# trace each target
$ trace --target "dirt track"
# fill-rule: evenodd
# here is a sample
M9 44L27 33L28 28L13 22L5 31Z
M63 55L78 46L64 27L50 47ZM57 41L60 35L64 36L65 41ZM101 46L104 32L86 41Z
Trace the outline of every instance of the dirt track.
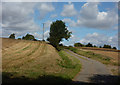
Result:
M82 69L80 73L78 73L78 75L72 80L75 81L80 82L95 83L114 83L118 80L114 78L111 74L111 73L105 65L95 60L90 59L83 56L78 55L72 52L73 51L66 50L66 53L70 54L70 55L75 57L80 60L80 61L82 64Z

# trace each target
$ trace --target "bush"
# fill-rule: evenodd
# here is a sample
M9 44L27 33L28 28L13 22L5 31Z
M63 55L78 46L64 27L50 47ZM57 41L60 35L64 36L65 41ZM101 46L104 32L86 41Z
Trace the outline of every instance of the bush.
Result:
M104 44L103 48L111 48L111 45L108 45Z
M76 43L75 42L74 47L83 47L84 45L80 43Z
M23 35L22 39L27 40L35 40L34 36L29 34L28 34L24 37Z
M90 43L89 43L85 46L88 47L92 47L94 46Z
M10 35L9 38L14 39L15 39L15 34L14 33Z
M113 49L118 49L115 47L113 47Z

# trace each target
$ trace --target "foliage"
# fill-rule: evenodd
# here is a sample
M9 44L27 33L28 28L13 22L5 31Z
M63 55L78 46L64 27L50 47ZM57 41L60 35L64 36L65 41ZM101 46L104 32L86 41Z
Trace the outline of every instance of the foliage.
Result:
M113 47L113 49L118 49L115 47Z
M108 45L104 44L103 48L111 48L111 45Z
M35 40L34 36L29 34L28 34L24 37L23 35L22 39L27 40Z
M95 44L93 47L97 47Z
M18 40L21 40L21 38L18 38Z
M14 33L10 35L9 38L14 39L15 39L15 34Z
M83 47L84 45L80 43L76 43L75 42L74 47Z
M85 46L88 47L92 47L94 46L90 43L89 43Z
M52 45L56 48L58 49L60 41L62 41L64 37L67 41L71 36L71 33L73 33L68 31L66 26L64 22L62 20L58 20L54 22L53 22L50 27L50 31L49 35L50 35L48 39L47 39L51 44Z

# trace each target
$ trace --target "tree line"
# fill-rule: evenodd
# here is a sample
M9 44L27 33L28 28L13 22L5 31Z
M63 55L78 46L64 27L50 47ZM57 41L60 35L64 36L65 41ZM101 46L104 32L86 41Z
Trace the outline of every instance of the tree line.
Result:
M22 39L23 40L30 40L37 41L37 38L36 40L34 36L30 34L27 34L21 38L17 38L20 40ZM14 39L15 39L15 34L14 33L10 35L9 38Z
M62 41L64 40L62 39L68 40L71 36L71 34L73 33L68 30L66 25L65 22L64 22L61 20L57 20L50 25L50 29L49 38L48 36L47 41L49 41L52 46L53 46L58 50L60 50L60 47L64 45L60 44L58 44ZM93 44L89 43L86 45L80 43L76 43L75 42L74 47L98 47L95 45L91 45ZM27 34L21 38L17 38L19 39L28 40L32 40L36 41L37 39L36 40L34 36L30 34ZM103 46L99 46L99 48L112 48L111 45L106 45L106 44L102 47ZM14 33L10 35L9 38L15 39L15 34ZM113 49L116 49L116 47L113 47Z
M75 42L74 47L98 47L98 46L94 45L90 43L89 43L85 45L81 43L76 43ZM104 44L103 46L99 46L99 49L100 48L107 48L114 49L118 49L116 47L112 47L111 45Z

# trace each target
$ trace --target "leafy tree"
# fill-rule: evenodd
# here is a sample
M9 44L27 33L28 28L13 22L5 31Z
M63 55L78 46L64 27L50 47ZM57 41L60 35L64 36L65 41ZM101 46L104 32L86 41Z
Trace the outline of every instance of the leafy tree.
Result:
M34 36L29 34L27 34L27 35L22 37L22 39L27 40L35 40Z
M64 22L62 20L58 20L54 22L53 22L50 27L50 29L49 38L47 39L51 44L52 45L56 48L58 49L60 41L62 41L64 37L67 41L71 36L71 33L73 33L68 31L66 26Z
M15 34L14 33L10 35L9 38L14 39L15 39Z
M62 44L62 43L58 45L60 46L65 46Z
M74 47L83 47L84 45L80 43L76 43L75 42Z
M85 46L88 47L92 47L94 46L90 43L89 43Z
M113 47L113 49L118 49L115 47Z
M95 44L93 47L97 47Z
M104 44L103 48L111 48L111 45L108 45Z
M21 40L21 38L18 38L18 40Z
M102 46L99 46L99 48L102 48Z

